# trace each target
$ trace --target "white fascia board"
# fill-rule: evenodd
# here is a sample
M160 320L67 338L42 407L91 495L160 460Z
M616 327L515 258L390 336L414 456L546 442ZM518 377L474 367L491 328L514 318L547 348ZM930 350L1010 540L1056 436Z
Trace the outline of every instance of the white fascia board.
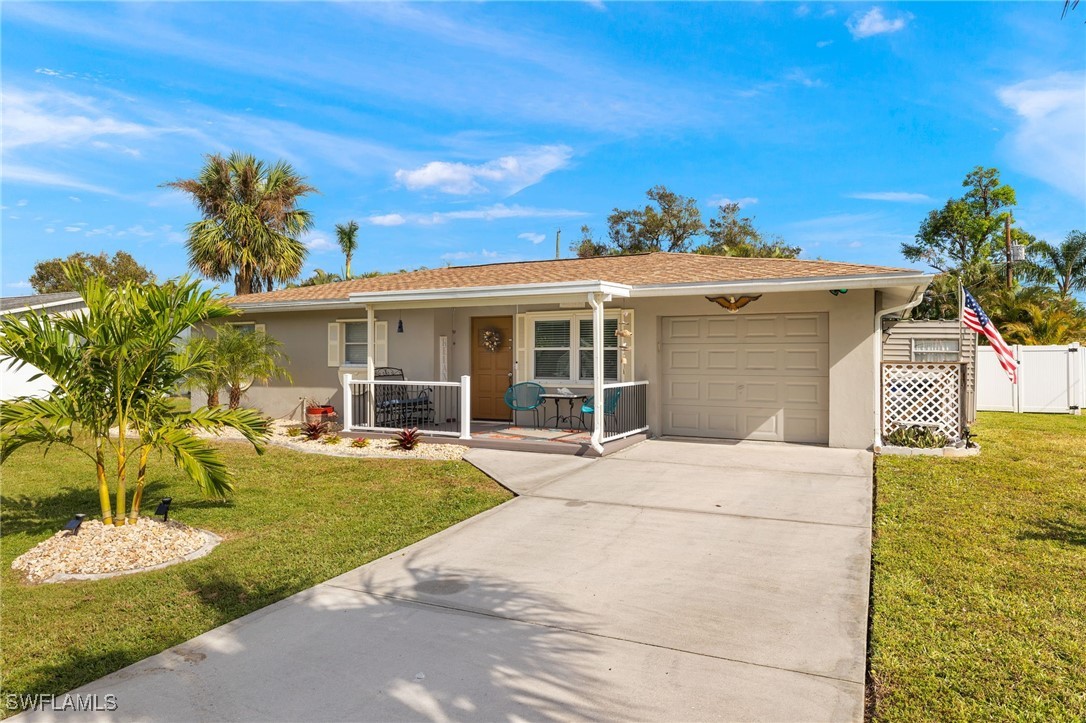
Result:
M928 286L934 275L917 272L896 273L760 280L747 280L724 282L647 285L633 287L630 296L635 297L774 293L833 290L838 289L876 289L880 288Z
M304 301L292 300L290 301L266 302L255 302L251 303L239 302L228 303L231 308L247 313L295 311L311 311L358 308L358 304L343 300L314 300Z
M517 300L527 297L545 297L600 293L615 297L627 297L631 295L631 286L603 281L574 281L564 282L476 287L465 287L403 291L367 292L358 292L350 294L349 298L352 303L391 304L406 302L438 302L468 300Z
M77 297L69 299L25 306L6 310L1 313L6 314L11 314L22 313L30 311L36 311L64 305L81 304L85 307L82 297Z

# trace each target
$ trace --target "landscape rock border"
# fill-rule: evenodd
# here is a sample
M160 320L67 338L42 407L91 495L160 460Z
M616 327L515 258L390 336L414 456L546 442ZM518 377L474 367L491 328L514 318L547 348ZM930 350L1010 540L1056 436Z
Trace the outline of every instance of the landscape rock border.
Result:
M63 582L86 581L98 580L162 569L168 567L207 556L213 550L222 542L223 538L211 532L197 528L192 528L204 536L205 540L204 545L197 549L184 555L154 565L138 568L133 568L103 573L92 573L88 574L76 573L58 573L37 584L50 584Z
M980 446L966 447L951 446L934 448L916 448L887 445L875 449L876 454L891 456L925 456L955 458L960 458L976 456L980 454L981 450Z

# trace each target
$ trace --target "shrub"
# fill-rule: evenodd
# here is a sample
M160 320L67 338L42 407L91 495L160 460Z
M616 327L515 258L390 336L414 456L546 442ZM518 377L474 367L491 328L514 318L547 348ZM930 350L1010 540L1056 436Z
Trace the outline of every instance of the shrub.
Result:
M289 437L294 438L300 436L302 432L301 428L296 426L292 426L287 428L285 433Z
M915 426L901 427L886 435L884 442L889 445L913 448L938 448L946 446L949 440L946 435L932 428L916 425Z
M369 446L370 442L369 438L360 437L355 439L351 442L351 446L355 448L365 448Z
M308 441L315 441L320 439L328 430L328 426L326 422L305 422L301 428L301 433Z
M323 444L333 445L340 444L341 438L338 433L333 432L328 434L321 440Z
M408 450L414 449L421 441L422 434L416 426L412 428L405 428L396 433L393 439L394 443L399 449Z

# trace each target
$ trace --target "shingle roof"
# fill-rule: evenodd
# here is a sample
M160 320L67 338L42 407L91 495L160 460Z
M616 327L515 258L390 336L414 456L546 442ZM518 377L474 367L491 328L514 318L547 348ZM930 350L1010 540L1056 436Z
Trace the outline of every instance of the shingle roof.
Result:
M50 303L66 301L76 301L80 299L79 293L74 291L52 293L0 298L0 311L5 311L28 307L35 307Z
M633 255L487 264L422 270L234 297L230 301L244 301L245 305L271 302L348 300L349 294L363 292L406 291L585 281L603 281L634 286L669 284L830 277L877 274L908 273L910 269L813 260L743 258L660 252Z

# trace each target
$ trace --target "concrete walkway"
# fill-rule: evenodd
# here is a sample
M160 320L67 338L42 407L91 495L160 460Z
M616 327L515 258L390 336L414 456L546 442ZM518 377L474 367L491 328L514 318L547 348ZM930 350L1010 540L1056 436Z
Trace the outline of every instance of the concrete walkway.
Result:
M793 445L758 443L724 444L663 440L644 443L599 460L478 449L469 452L469 460L520 494L519 498L420 542L150 658L76 691L116 696L118 709L109 720L660 720L861 721L870 543L871 461L868 453ZM30 720L51 720L53 713L25 715Z

